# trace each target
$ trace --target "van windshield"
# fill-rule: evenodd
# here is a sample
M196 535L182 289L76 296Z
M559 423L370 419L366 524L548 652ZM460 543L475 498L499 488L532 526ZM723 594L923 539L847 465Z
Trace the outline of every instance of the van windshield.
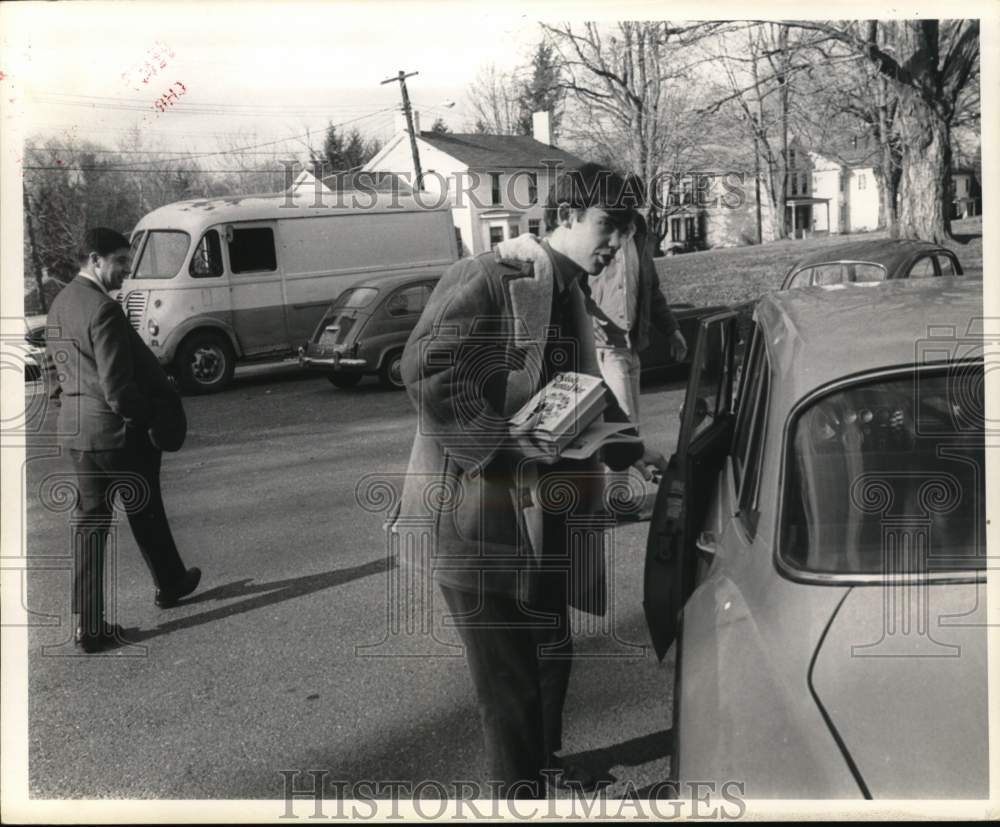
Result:
M180 270L185 260L190 243L190 237L185 231L152 230L146 234L146 240L138 260L133 263L131 279L168 279L174 277Z

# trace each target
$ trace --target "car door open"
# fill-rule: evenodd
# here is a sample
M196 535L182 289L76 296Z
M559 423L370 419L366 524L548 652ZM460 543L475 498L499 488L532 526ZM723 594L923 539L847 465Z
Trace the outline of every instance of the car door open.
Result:
M742 346L738 311L730 310L710 316L701 322L683 407L676 451L660 484L648 534L644 578L644 612L657 657L662 659L676 636L679 614L694 585L697 545L715 480L731 445L733 430L733 403Z

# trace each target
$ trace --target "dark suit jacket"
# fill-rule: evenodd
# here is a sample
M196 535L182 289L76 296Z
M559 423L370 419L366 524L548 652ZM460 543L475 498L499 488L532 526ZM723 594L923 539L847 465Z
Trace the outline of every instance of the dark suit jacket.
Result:
M126 428L145 431L163 416L162 410L179 404L179 398L153 354L130 325L120 305L88 279L78 276L55 297L47 318L47 349L54 360L62 392L59 427L65 447L83 451L115 450L126 447Z

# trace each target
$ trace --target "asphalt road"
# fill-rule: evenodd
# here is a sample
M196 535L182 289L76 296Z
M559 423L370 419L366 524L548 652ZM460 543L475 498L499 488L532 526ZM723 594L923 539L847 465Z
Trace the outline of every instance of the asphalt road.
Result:
M123 519L112 580L118 618L136 644L106 655L80 656L70 644L68 518L44 491L66 467L53 450L32 446L26 466L29 557L52 556L51 568L29 574L28 606L37 621L60 624L31 628L29 663L30 795L42 798L282 799L282 770L328 770L328 780L482 781L486 773L472 685L453 630L443 627L436 602L432 634L389 634L399 604L388 598L400 576L387 550L382 513L359 504L358 483L373 474L390 479L404 472L416 419L405 394L385 390L369 380L348 392L287 366L243 371L223 394L185 399L191 428L183 451L165 456L162 481L172 529L186 562L205 571L199 592L176 609L161 611L153 605L153 586ZM564 753L610 780L612 796L660 782L668 772L672 663L659 664L649 646L641 609L642 568L647 522L614 529L614 592L607 626L575 613L577 654L566 707ZM647 442L669 455L675 438L680 383L660 383L643 388L643 422Z

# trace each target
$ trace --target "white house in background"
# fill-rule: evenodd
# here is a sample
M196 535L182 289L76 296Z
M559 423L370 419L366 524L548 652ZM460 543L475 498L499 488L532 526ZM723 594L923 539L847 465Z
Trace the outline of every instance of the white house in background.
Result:
M981 188L977 171L971 167L959 166L952 172L951 188L950 192L952 205L952 212L950 217L954 219L976 216L981 214Z
M418 113L413 113L417 147L422 174L422 188L415 196L427 204L451 203L459 248L463 255L474 255L494 248L499 242L525 232L544 235L543 209L546 196L555 175L583 164L581 159L552 145L550 113L534 113L532 136L441 133L420 131ZM394 173L413 186L415 178L410 136L400 115L396 135L364 166L363 172Z

